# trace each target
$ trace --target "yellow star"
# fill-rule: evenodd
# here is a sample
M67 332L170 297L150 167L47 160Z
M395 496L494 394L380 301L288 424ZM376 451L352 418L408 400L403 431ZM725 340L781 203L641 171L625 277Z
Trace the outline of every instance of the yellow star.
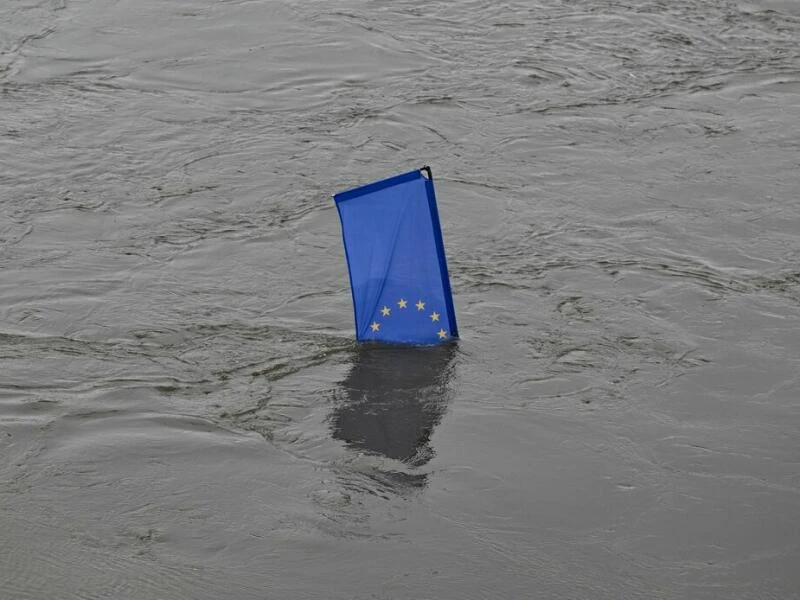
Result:
M380 323L376 322L373 322L370 326L373 332L378 332L380 328Z
M439 321L440 314L434 311L430 316L433 322Z
M407 302L406 300L401 298L398 303L399 308L401 309L405 309L407 306Z
M391 310L386 306L385 305L381 311L382 315L382 316L386 317L390 315Z
M443 328L439 330L438 335L440 339L442 339L446 338L447 334L447 333Z
M420 300L416 303L416 307L418 311L420 311L424 310L425 306L425 303L421 300Z

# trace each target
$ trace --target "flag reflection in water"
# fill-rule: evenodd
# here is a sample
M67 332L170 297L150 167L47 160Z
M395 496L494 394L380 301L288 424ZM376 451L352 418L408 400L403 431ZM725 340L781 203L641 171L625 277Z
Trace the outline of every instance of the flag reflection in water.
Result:
M445 345L419 347L366 344L359 346L351 370L342 385L342 393L330 420L334 438L344 441L349 447L404 462L411 466L422 466L435 455L430 443L431 434L446 410L449 397L449 382L452 376L456 348L454 342Z

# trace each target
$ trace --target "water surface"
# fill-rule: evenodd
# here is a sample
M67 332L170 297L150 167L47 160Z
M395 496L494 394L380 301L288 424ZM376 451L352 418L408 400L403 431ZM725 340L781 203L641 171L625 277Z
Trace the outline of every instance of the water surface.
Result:
M787 599L800 597L800 233L800 8L792 0L455 2L131 0L14 0L0 10L0 597L22 599L383 598ZM457 345L428 350L360 348L353 343L350 293L332 192L426 164L433 166L462 340Z

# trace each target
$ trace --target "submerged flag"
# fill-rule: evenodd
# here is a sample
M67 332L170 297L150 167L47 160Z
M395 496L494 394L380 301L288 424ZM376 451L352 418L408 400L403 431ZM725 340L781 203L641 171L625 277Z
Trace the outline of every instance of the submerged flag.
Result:
M427 166L417 170L337 194L334 198L341 221L355 314L356 338L361 341L379 341L414 344L432 344L456 338L458 334L431 172Z

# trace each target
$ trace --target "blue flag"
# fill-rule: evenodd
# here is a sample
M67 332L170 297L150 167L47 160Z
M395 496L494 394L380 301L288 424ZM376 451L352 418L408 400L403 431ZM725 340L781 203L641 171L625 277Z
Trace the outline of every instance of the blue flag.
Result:
M356 338L360 341L378 341L412 344L432 344L454 339L458 334L431 172L428 166L420 169L337 194L334 198L341 220L355 313Z

